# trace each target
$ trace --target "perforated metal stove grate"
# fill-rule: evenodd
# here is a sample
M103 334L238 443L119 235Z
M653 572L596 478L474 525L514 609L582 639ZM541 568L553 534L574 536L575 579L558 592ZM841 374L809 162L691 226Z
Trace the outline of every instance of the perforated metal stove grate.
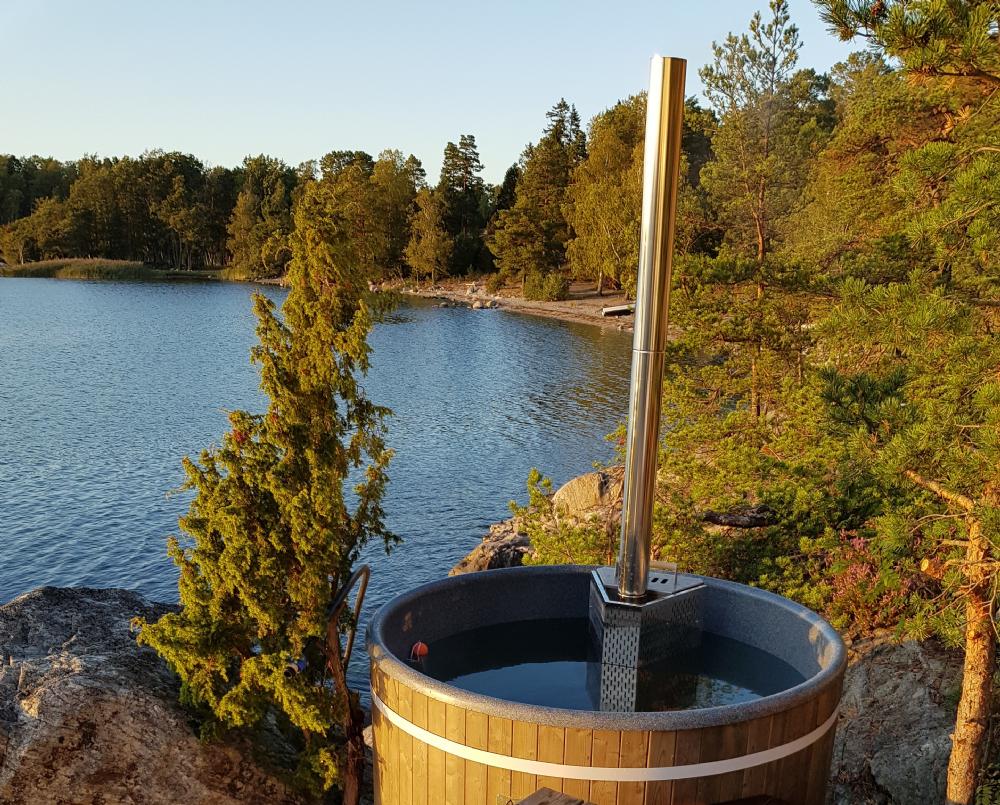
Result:
M705 588L700 579L675 573L667 574L656 572L649 574L647 596L640 602L623 601L618 598L613 568L607 567L593 570L589 615L593 645L601 663L600 680L592 680L592 684L598 684L601 710L632 711L636 709L638 671L644 667L662 662L672 654L696 648L700 642L702 630L702 604Z

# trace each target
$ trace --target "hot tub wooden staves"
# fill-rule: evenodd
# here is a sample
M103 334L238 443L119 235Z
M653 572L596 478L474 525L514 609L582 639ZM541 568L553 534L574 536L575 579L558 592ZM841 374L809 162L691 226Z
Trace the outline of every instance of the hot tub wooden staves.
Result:
M671 732L586 729L517 721L449 704L412 689L375 667L372 671L373 692L384 707L374 706L376 802L382 805L490 805L523 799L544 786L599 805L677 805L727 803L764 795L787 805L823 805L835 731L834 723L808 745L784 758L743 769L676 780L622 781L546 776L511 769L521 759L575 768L574 775L604 776L596 769L633 769L654 774L656 769L738 759L773 748L780 748L817 731L834 718L840 695L840 683L788 711L757 719L715 727ZM495 765L450 753L415 736L399 719L454 744L489 752Z

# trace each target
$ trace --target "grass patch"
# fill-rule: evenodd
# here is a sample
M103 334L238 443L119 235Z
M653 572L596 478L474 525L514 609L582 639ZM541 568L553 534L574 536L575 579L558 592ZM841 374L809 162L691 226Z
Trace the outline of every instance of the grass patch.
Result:
M125 279L141 280L159 278L163 273L137 262L117 260L72 258L42 261L12 266L0 265L0 276L37 278L86 279L120 280Z
M218 274L221 279L229 281L242 282L247 282L254 279L249 272L232 266L228 266L219 270Z
M140 262L94 258L66 258L32 262L21 265L7 265L0 263L0 277L45 278L88 280L149 280L192 281L218 280L245 282L250 281L259 281L271 284L280 284L280 280L257 280L233 268L205 268L194 270L153 268Z

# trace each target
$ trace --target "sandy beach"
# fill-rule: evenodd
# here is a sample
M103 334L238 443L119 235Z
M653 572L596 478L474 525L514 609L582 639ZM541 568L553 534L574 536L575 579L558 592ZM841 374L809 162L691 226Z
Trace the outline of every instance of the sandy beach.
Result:
M521 298L515 288L505 288L496 294L490 294L486 289L484 283L467 280L446 280L435 285L401 287L400 293L472 306L475 302L495 302L499 308L517 312L598 326L607 329L631 331L633 316L603 317L602 308L626 304L625 295L619 292L597 295L596 284L592 282L575 282L571 284L569 298L561 301L532 301Z

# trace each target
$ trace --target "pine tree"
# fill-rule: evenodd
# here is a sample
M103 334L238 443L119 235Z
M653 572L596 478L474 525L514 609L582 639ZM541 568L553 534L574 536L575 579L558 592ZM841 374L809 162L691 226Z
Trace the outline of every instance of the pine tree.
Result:
M515 163L505 172L503 181L496 190L493 214L495 215L512 207L516 200L516 188L521 176L521 170L519 165Z
M917 272L906 282L873 287L855 278L844 283L838 304L824 327L837 348L830 366L824 368L825 395L840 423L842 440L856 463L867 462L884 489L909 488L903 505L886 505L876 522L879 545L897 555L916 549L923 553L924 579L940 579L942 592L926 604L916 628L953 621L964 624L965 663L947 782L947 802L968 805L974 801L992 706L996 657L995 602L1000 572L995 546L1000 535L1000 342L990 331L997 325L996 315L954 299L926 273Z
M784 228L786 255L821 268L830 284L851 275L876 283L904 279L926 259L926 254L896 239L904 214L904 205L887 178L896 175L906 142L922 142L930 132L941 130L937 109L945 99L907 81L899 72L892 72L881 57L858 53L834 68L830 94L835 98L839 122L829 142L818 155L799 210L793 212Z
M997 43L1000 26L1000 6L993 0L841 0L815 0L823 19L845 41L861 35L890 56L900 59L903 69L911 75L926 77L958 77L983 83L994 88L1000 86L1000 48Z
M376 256L375 264L381 271L397 276L402 276L405 258L404 254L410 238L410 220L416 209L416 198L419 189L425 185L425 173L419 160L412 155L405 157L399 150L386 150L379 154L372 171L373 203L377 210L384 233L385 252Z
M549 121L538 143L526 147L520 160L521 174L516 187L516 200L512 207L499 213L493 223L487 245L496 258L497 265L503 277L520 280L523 293L530 277L538 284L561 269L566 260L566 245L572 235L563 210L572 170L584 159L586 153L585 138L579 126L579 117L574 108L562 98L546 115Z
M484 253L483 235L486 224L486 207L487 191L481 175L483 167L473 135L462 134L458 145L451 142L446 144L439 182L436 189L443 204L446 230L453 243L449 272L456 275L483 268L486 257Z
M228 229L229 237L228 247L232 257L232 266L237 274L251 278L278 276L284 273L290 257L288 239L292 226L291 191L295 183L295 172L278 160L261 155L243 160L242 184Z
M366 336L377 312L367 289L368 272L345 225L343 201L334 182L314 181L306 184L296 211L289 279L292 286L279 318L270 299L258 294L254 301L259 343L251 355L261 368L262 388L270 400L266 414L234 411L221 445L204 451L198 461L184 460L188 487L197 493L180 525L184 536L169 539L169 553L179 568L181 609L154 623L140 623L139 641L156 649L181 677L183 698L217 725L243 727L257 725L269 711L279 711L306 737L298 774L316 789L342 788L346 803L356 803L363 765L362 718L356 694L346 689L340 646L327 644L327 607L348 579L363 547L374 539L390 548L396 539L386 530L381 504L391 452L384 444L386 410L368 399L358 379L370 366ZM301 673L285 676L286 665L301 658L306 663Z
M790 21L786 0L771 0L771 18L766 21L757 12L750 21L749 34L730 35L722 45L714 45L715 62L699 72L720 120L712 142L714 158L701 173L701 182L726 231L720 256L711 266L708 284L691 274L712 310L702 310L708 317L726 307L722 322L733 368L738 360L746 365L746 399L753 416L762 417L768 409L768 391L788 370L786 364L791 359L794 372L801 377L801 356L806 343L802 333L805 311L801 304L789 304L789 292L802 283L796 267L774 257L784 222L795 208L808 175L808 159L826 136L814 120L820 105L817 93L821 88L811 73L794 73L801 42L796 28ZM712 289L720 297L710 299Z
M882 79L899 93L907 78L919 87L904 90L915 99L907 128L897 126L869 150L876 154L892 154L890 192L882 203L896 214L882 223L900 253L920 256L907 277L871 287L855 278L844 283L841 301L829 325L843 354L828 377L832 398L855 429L874 466L881 469L886 483L905 484L928 511L917 517L917 508L892 512L884 518L878 539L891 544L924 542L926 568L943 567L944 589L958 592L941 598L931 615L937 620L956 607L961 610L965 655L962 686L947 777L948 803L973 803L980 777L993 697L997 647L995 598L1000 576L996 547L1000 538L1000 400L997 305L1000 300L1000 274L994 251L1000 219L1000 146L1000 112L995 96L1000 82L1000 10L996 3L973 0L925 0L869 3L850 0L818 0L822 15L844 39L860 34L901 63L904 75ZM897 375L896 389L870 414L863 390ZM954 524L962 539L942 539L926 524L940 518Z
M754 14L747 34L730 36L715 49L715 62L701 72L717 116L710 158L701 170L694 200L704 191L725 235L716 256L709 245L677 259L670 317L678 335L668 346L664 400L667 437L660 451L661 478L655 542L664 556L705 572L758 583L778 572L781 559L797 552L800 538L818 536L842 519L842 509L828 498L839 452L827 449L829 441L815 412L818 391L808 372L816 277L781 253L783 222L792 214L807 177L811 149L826 139L817 118L828 114L813 75L795 72L799 39L784 2L775 0L768 20ZM705 154L704 140L691 152Z
M444 213L443 206L436 192L427 188L423 188L417 193L416 200L417 208L411 220L411 237L405 251L406 260L417 278L430 278L432 284L436 284L438 277L446 274L451 256L453 243L444 226Z

